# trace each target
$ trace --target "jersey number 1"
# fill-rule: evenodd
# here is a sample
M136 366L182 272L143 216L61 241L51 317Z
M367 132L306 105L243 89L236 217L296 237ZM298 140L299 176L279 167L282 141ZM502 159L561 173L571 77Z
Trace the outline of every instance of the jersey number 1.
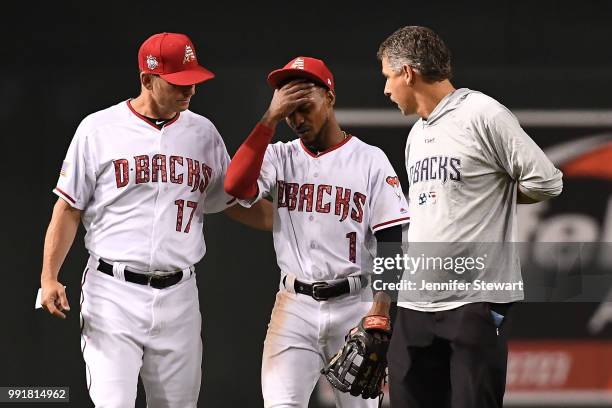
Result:
M356 232L351 232L346 234L346 238L350 239L349 240L349 258L350 262L355 263L356 263Z
M185 204L185 200L180 199L175 201L175 206L176 204L178 208L177 213L176 232L181 232L183 219L184 208ZM196 208L198 203L191 201L187 201L187 207L192 208L186 227L185 225L184 233L189 233L190 229L190 225Z

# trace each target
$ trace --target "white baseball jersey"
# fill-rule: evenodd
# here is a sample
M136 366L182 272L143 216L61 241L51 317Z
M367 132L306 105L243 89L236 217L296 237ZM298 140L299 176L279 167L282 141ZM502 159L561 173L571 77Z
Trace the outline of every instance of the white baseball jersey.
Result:
M198 262L204 255L203 214L223 211L233 198L224 192L223 183L229 159L224 143L214 125L207 119L188 110L180 113L160 130L132 109L129 101L124 101L107 109L91 114L81 122L70 145L54 192L75 208L83 210L82 220L86 229L85 244L89 252L98 258L125 263L135 269L145 271L174 271L184 269Z
M562 188L562 175L521 127L518 121L508 109L493 99L479 92L466 89L459 89L446 96L436 107L427 120L419 119L411 129L406 146L406 167L409 179L409 203L412 220L408 233L408 244L432 242L441 243L497 243L517 241L517 217L516 212L517 186L527 195L540 200L558 195ZM521 280L518 252L511 249L500 251L497 244L499 255L508 258L495 260L501 268L486 271L496 276L484 276L492 281L516 282ZM456 308L461 303L443 302L428 303L400 302L399 306L428 311ZM508 302L522 299L522 290L511 290L486 300L498 302ZM484 254L476 253L477 245L466 245L460 248L450 244L448 248L476 258ZM400 300L405 299L409 292L400 292ZM485 298L489 295L483 292Z
M279 142L269 145L266 151L258 183L259 193L255 199L240 202L247 206L268 195L272 196L275 209L274 216L274 243L278 265L282 272L295 275L298 279L309 282L339 279L351 275L366 273L371 266L376 247L374 232L381 229L409 222L408 207L395 172L385 154L378 148L369 145L350 135L341 143L317 155L309 151L299 139L285 143Z

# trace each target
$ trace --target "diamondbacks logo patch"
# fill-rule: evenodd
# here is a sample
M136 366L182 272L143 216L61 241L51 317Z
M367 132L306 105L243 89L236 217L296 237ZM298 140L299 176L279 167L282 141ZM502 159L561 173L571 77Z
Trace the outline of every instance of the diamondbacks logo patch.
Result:
M183 62L183 64L196 60L195 54L192 48L188 45L186 45L185 48L185 52Z
M151 55L149 55L146 57L146 61L148 69L153 70L157 68L158 66L158 62L155 56Z

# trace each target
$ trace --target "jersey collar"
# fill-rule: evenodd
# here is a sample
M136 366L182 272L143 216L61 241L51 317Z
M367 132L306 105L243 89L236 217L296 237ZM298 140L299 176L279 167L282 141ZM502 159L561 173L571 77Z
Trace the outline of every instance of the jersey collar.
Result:
M304 145L302 140L300 138L300 144L304 151L306 153L310 156L314 158L318 158L325 154L326 154L337 149L341 147L345 144L352 138L352 134L348 134L347 138L342 140L341 142L335 145L328 148L327 149L316 154L312 152Z
M131 112L146 123L157 130L160 131L161 129L159 128L147 118L144 116L138 113L132 106L129 99L126 102ZM178 111L174 118L167 122L166 123L163 127L166 127L174 123L179 118L180 114Z

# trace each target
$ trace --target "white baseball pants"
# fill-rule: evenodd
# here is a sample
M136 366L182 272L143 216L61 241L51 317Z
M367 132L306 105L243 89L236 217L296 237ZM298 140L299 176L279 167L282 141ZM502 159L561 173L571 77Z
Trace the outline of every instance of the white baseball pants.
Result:
M201 319L195 275L184 277L182 282L167 288L159 289L123 281L91 268L92 262L83 275L81 298L81 324L82 330L81 345L86 367L87 382L90 396L97 408L119 408L134 407L137 393L137 380L140 373L145 389L148 408L189 408L196 407L200 388L202 352L201 331Z
M308 407L310 396L320 376L320 371L328 360L336 354L345 342L344 337L365 315L371 306L371 302L365 302L359 294L347 295L319 302L306 295L291 293L281 289L277 294L264 345L261 376L264 407L271 408ZM342 408L376 408L378 403L377 399L365 400L334 389L336 406Z

